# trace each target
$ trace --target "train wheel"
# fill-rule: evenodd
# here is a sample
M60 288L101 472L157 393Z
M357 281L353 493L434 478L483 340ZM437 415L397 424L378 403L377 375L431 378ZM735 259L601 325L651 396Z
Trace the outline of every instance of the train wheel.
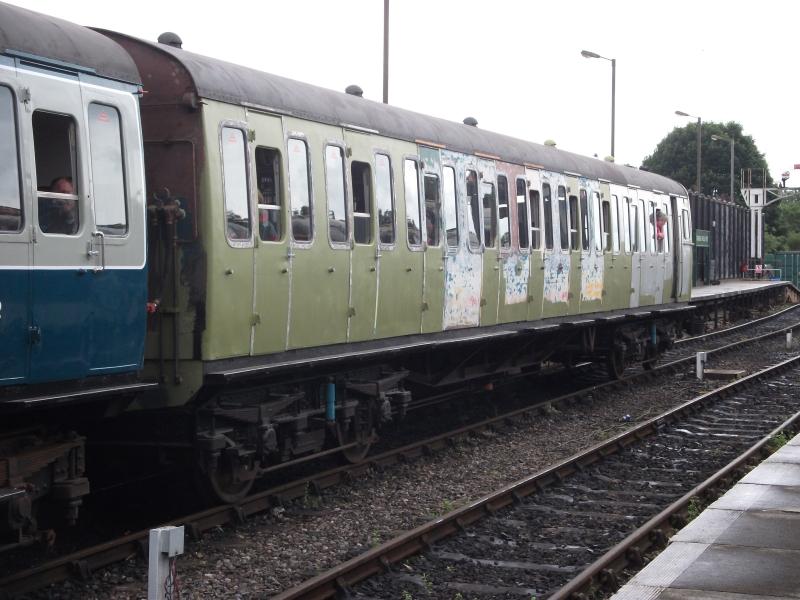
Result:
M350 463L358 463L364 460L368 454L374 438L373 419L371 402L361 402L354 416L348 423L337 423L337 436L339 444L343 446L355 444L342 451L343 458Z
M255 480L252 472L253 466L241 459L236 451L222 451L216 461L206 460L201 474L212 501L230 504L238 502L247 496Z
M617 346L607 358L606 364L608 376L612 379L618 379L622 378L626 365L626 360L624 347Z

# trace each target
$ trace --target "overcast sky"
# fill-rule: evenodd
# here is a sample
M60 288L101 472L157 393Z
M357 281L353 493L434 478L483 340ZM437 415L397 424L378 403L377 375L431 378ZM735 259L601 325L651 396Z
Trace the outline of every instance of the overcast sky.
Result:
M456 121L472 115L482 128L541 143L552 138L560 148L602 158L610 153L611 62L580 57L583 48L617 60L616 103L616 162L638 166L667 133L690 120L673 114L678 109L709 121L739 121L766 157L775 180L786 170L793 172L788 184L800 186L800 172L792 169L800 160L797 118L797 44L790 30L800 19L800 1L739 2L661 1L391 0L390 67L389 101L397 106ZM165 30L181 35L185 49L336 90L357 82L368 98L381 101L383 0L262 0L256 3L231 0L221 3L141 0L135 3L50 0L11 1L15 4L90 26L104 27L154 41Z

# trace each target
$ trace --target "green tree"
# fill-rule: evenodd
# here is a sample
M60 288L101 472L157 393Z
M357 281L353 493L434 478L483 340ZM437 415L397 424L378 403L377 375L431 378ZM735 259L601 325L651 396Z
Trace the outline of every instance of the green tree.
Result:
M765 253L771 253L779 251L800 250L800 201L787 199L770 205L764 211L765 230L764 247Z
M735 122L722 123L704 122L701 128L702 170L701 177L702 193L712 195L716 192L720 197L728 198L730 186L730 147L728 143L710 139L713 134L724 136L734 140L734 188L736 197L740 197L738 190L740 186L739 176L741 168L749 168L753 170L753 185L761 185L761 168L766 174L768 187L773 185L764 155L759 151L752 137L743 133L742 125ZM669 177L679 182L689 189L694 189L696 183L697 123L690 123L683 127L677 127L659 142L654 152L643 160L642 169Z

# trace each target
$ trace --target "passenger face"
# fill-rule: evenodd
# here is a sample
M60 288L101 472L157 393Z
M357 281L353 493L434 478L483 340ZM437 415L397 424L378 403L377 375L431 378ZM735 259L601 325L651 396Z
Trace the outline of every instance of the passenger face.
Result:
M60 179L54 184L54 188L52 191L56 193L69 194L74 194L74 190L71 182L65 179Z

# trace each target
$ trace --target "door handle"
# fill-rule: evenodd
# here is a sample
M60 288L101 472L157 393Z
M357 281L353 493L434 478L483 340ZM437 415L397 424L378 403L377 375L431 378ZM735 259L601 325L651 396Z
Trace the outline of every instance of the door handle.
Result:
M103 232L98 230L92 233L92 241L89 242L89 248L86 253L89 257L100 256L100 265L93 268L94 272L104 271L106 267L105 252L105 236ZM99 240L99 250L95 249L95 239Z
M28 328L29 334L29 344L35 344L41 342L41 330L39 326L31 326Z

